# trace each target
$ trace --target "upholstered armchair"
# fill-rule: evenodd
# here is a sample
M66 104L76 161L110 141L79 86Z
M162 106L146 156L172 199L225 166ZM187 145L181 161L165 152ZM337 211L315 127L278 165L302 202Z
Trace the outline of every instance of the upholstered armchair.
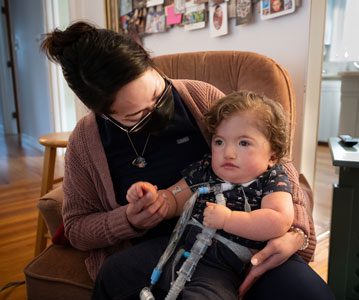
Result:
M281 103L288 114L290 118L291 144L290 150L292 154L292 142L294 134L295 108L295 96L288 73L279 65L271 59L255 53L235 51L218 51L214 52L201 52L167 55L154 58L157 65L169 78L178 79L193 79L207 82L215 86L227 94L233 91L244 89L251 90L269 97ZM69 245L51 245L38 256L33 259L25 269L28 300L47 300L68 299L85 300L90 299L93 283L86 271L84 261L89 253L78 250ZM62 188L59 187L39 199L38 207L45 221L51 237L62 224L61 209L63 198ZM313 204L311 189L302 174L300 180L308 201L308 210L311 215Z

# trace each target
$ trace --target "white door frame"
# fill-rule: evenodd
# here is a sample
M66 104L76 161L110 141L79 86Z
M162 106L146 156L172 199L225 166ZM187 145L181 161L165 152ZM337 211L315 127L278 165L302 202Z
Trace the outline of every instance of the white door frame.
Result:
M314 182L316 158L317 139L318 131L321 84L322 64L326 10L326 0L311 0L310 24L307 73L305 95L305 102L303 112L303 131L301 155L301 163L300 170L305 176L312 187L314 187Z
M16 111L15 104L12 78L11 73L11 69L7 66L7 62L11 60L10 59L8 43L6 27L5 16L4 14L1 14L0 23L0 83L0 104L2 108L4 133L7 134L17 134L17 128L16 119L11 115ZM1 7L5 6L4 5L4 1L0 0Z

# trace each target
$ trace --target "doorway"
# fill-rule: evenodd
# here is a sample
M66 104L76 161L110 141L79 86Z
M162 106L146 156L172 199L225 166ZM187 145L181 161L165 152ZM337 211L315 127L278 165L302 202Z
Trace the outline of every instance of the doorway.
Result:
M343 84L348 76L353 76L359 78L359 43L356 37L356 31L359 23L355 14L359 10L358 0L328 0L327 4L323 58L323 64L321 86L321 92L317 150L315 182L315 187L314 191L315 199L314 216L318 222L318 226L317 231L329 233L331 219L332 185L338 182L338 176L336 168L332 166L332 162L328 146L328 141L330 137L334 137L340 134L349 134L357 137L358 133L355 128L355 120L359 119L358 110L359 96L354 94L349 96L349 101L342 101L345 93L343 93ZM342 104L348 105L349 102L353 105L349 108L345 108ZM345 115L345 111L350 113Z
M14 60L12 52L12 48L10 18L8 0L0 0L1 9L2 11L0 19L0 127L1 133L12 135L19 134L21 133L20 126L17 100L16 85L14 64Z

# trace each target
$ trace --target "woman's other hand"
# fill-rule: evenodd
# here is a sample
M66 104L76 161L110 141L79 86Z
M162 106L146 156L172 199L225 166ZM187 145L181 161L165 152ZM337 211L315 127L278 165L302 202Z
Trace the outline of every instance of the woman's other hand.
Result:
M240 298L244 295L255 282L259 278L266 272L280 265L284 262L288 260L294 253L298 251L303 244L303 238L298 234L294 232L287 232L282 236L268 241L266 247L261 250L254 255L251 260L252 265L248 274L243 282L240 286L239 290Z

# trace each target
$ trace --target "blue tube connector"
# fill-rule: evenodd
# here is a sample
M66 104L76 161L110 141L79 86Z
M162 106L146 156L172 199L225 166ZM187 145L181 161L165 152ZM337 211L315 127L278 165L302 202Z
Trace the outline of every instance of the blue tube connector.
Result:
M151 285L153 285L157 283L159 279L162 272L163 271L157 268L155 268L152 273L151 276Z
M200 187L198 188L198 192L201 196L201 194L206 194L210 193L210 188L206 186L202 186L204 187Z
M228 182L223 182L225 183L217 184L211 187L207 186L203 186L198 188L198 190L197 190L199 195L207 194L211 192L215 192L216 194L233 189L234 185Z

